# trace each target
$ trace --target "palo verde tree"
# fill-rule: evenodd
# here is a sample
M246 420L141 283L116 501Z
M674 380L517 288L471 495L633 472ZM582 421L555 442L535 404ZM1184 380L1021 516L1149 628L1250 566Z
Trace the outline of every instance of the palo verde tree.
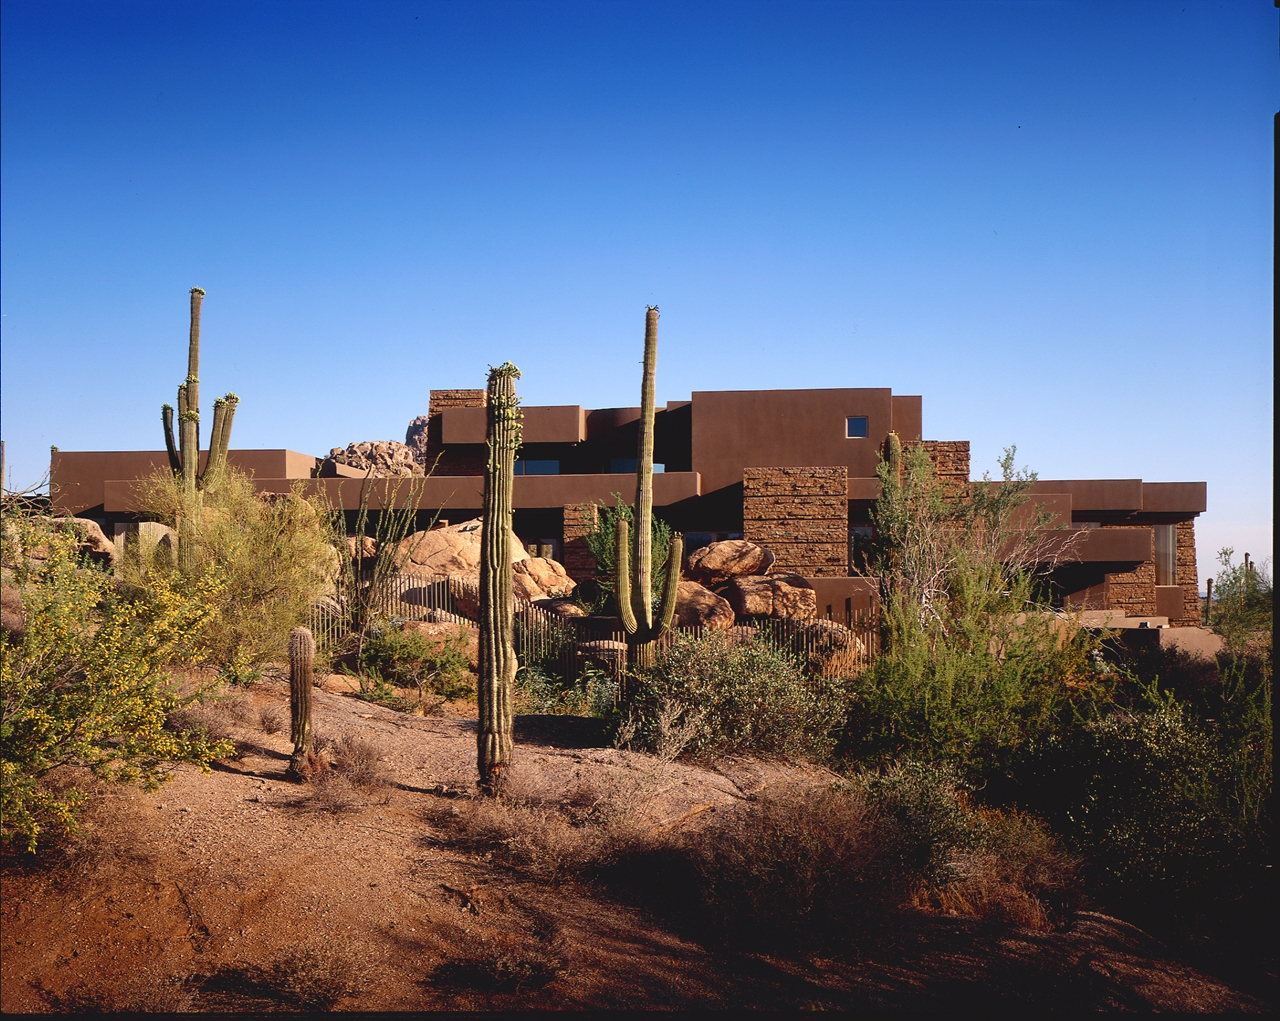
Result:
M643 666L652 665L656 651L654 643L670 629L675 613L683 548L682 535L672 533L666 565L665 584L655 607L652 584L653 576L652 522L655 401L658 307L647 308L637 464L637 484L634 510L635 532L633 541L627 519L620 515L616 521L616 557L615 594L620 617L632 651L631 661Z
M200 425L199 404L199 356L201 308L205 291L197 286L190 290L190 323L187 378L178 389L178 442L175 446L173 425L174 407L166 403L162 407L162 421L169 462L175 476L182 478L185 491L192 494L204 487L206 480L217 478L225 466L234 415L240 398L232 392L215 400L208 458L204 472L199 471Z
M488 456L483 495L481 544L478 715L478 765L481 789L493 794L502 771L509 765L513 742L513 688L518 665L515 648L511 528L513 512L512 498L515 454L521 442L520 410L514 384L521 372L510 361L489 371L487 390L487 436Z

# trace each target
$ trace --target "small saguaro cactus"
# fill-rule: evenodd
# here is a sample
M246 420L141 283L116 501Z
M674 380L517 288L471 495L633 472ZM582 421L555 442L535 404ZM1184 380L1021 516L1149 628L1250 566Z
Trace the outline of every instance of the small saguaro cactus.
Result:
M480 612L477 756L481 790L494 793L503 770L510 764L513 742L513 686L518 665L515 648L512 555L512 499L515 454L521 443L520 410L514 384L521 372L510 362L489 370L487 394L487 465L484 485L480 559Z
M288 646L290 669L291 715L291 739L294 745L289 772L296 776L305 775L307 759L312 750L313 741L311 707L315 645L312 634L307 627L296 627L291 631Z
M890 431L886 440L886 454L885 459L896 480L900 483L903 467L903 452L900 440L895 431Z
M657 607L653 605L652 525L655 401L658 307L647 308L637 463L637 487L634 511L635 533L633 543L626 518L619 516L616 525L616 568L615 591L619 614L636 662L642 665L651 665L656 650L654 644L671 626L675 614L684 541L679 533L672 534L663 588Z
M208 458L204 472L199 472L199 365L200 319L204 290L195 286L190 293L190 323L187 379L178 389L178 443L174 438L174 407L166 403L162 407L162 423L169 462L174 475L182 480L184 489L189 495L204 487L206 481L215 478L225 467L233 420L239 398L233 392L215 400Z

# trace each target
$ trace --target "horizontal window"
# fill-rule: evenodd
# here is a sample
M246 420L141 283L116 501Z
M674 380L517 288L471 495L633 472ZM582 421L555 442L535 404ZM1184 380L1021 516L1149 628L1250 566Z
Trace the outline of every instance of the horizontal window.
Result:
M864 416L857 416L846 418L846 438L868 438L868 419Z
M638 459L634 458L612 458L609 463L609 474L635 474L638 468ZM664 473L664 464L655 463L653 466L653 473Z
M552 459L518 459L515 463L514 475L560 475L560 461Z

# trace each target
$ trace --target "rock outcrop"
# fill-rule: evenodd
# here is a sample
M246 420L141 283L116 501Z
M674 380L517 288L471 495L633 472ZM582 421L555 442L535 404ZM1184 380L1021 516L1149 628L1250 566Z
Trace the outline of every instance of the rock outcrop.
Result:
M679 584L676 609L676 624L680 627L699 627L711 630L728 630L734 626L735 614L728 601L697 582L682 580Z
M727 540L709 544L694 551L687 557L685 574L689 579L711 588L718 586L735 577L767 575L775 562L775 557L773 553L753 543L743 540Z
M420 462L425 461L428 444L428 431L429 419L427 415L420 415L412 420L406 430L405 445L413 452L414 458Z
M333 448L320 466L319 473L324 476L326 463L340 464L365 472L371 472L373 478L383 478L423 476L424 469L415 456L414 449L405 444L394 441L367 441L349 444L346 448Z
M767 617L806 620L816 616L817 602L815 590L799 575L739 576L729 580L722 593L737 616Z
M513 564L513 585L516 596L530 601L546 598L563 598L569 596L576 584L561 564L549 558L537 557L527 557Z

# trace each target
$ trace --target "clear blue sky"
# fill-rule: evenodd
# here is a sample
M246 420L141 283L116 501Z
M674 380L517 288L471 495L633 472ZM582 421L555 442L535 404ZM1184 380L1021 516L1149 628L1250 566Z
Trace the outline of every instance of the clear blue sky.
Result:
M206 288L201 393L240 393L234 446L291 448L318 454L357 439L400 438L434 387L481 386L489 363L517 362L527 403L635 404L645 304L662 306L658 400L686 398L691 390L874 385L923 396L925 437L972 440L975 473L991 467L1006 444L1043 476L1207 480L1210 510L1198 521L1202 580L1218 545L1271 554L1273 370L1271 309L1272 117L1277 105L1277 12L1269 0L1216 3L610 3L2 2L2 425L15 484L39 477L51 443L66 449L159 448L159 408L184 377L188 287Z

